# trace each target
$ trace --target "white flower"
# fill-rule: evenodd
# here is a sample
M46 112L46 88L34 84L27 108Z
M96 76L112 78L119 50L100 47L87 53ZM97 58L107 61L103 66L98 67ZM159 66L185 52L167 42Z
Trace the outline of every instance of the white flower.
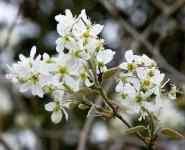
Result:
M36 46L33 46L31 49L30 53L30 57L28 57L28 58L21 54L19 55L19 59L20 59L22 64L30 67L33 65L34 58L36 53ZM36 56L39 58L40 58L40 55Z
M69 27L73 25L75 21L75 19L72 14L70 10L68 9L65 10L65 15L58 14L60 15L55 16L55 20L60 23L63 24L65 25L63 26L69 26Z
M20 90L21 92L25 92L29 90L30 88L31 90L33 95L38 95L39 97L43 97L44 93L42 87L43 89L43 87L49 79L49 76L44 75L40 72L39 68L40 70L41 61L36 61L33 63L33 67L31 68L29 76L27 76L27 78L20 86Z
M145 55L140 56L136 55L133 54L132 50L130 50L125 53L126 62L123 62L119 67L125 71L121 72L118 81L115 91L119 93L119 98L121 101L121 103L127 111L127 113L133 114L136 113L140 113L141 115L139 118L140 121L143 117L144 120L147 115L148 117L148 112L151 113L157 117L158 117L160 110L164 107L164 103L162 99L163 95L166 94L172 99L176 99L176 94L177 90L175 86L172 86L172 87L169 93L165 93L165 86L168 82L169 80L163 82L165 75L166 74L160 73L160 72L156 65L155 61L154 61L147 56Z
M116 53L109 49L105 49L107 50L100 51L97 55L98 67L100 68L101 72L105 72L107 69L105 65L106 64L110 62L113 58L113 57L115 54ZM99 72L99 70L97 67L97 72Z
M104 49L104 40L98 37L103 28L103 25L92 23L90 19L86 14L85 10L82 10L80 14L76 17L72 15L71 11L67 9L64 16L60 14L55 17L57 23L57 30L59 37L56 41L56 49L59 54L57 56L51 57L46 53L42 55L35 56L36 52L36 46L32 47L29 58L21 54L19 55L20 61L19 61L11 66L8 66L10 73L6 75L7 78L20 85L20 91L23 92L30 90L33 95L37 95L40 97L47 93L51 95L54 99L54 102L51 102L45 105L45 109L52 112L51 119L53 123L59 123L65 114L66 121L68 119L68 115L66 111L71 101L66 101L67 99L71 99L71 95L85 87L90 87L94 84L96 79L95 75L97 76L107 70L106 64L108 64L113 59L115 52L109 49ZM162 99L164 94L168 94L169 98L176 99L176 92L179 92L175 86L172 86L170 92L165 92L165 85L169 81L163 82L165 75L158 70L156 62L145 55L134 55L132 50L128 50L125 54L126 61L120 64L119 66L122 70L118 79L118 83L115 90L119 94L120 105L125 109L128 114L140 114L139 120L143 119L151 113L157 117L159 110L165 105Z
M70 11L71 10L66 10L66 15L57 15L55 18L57 22L58 20L57 28L57 32L58 32L60 36L56 41L57 46L56 49L58 53L63 52L64 48L69 42L74 40L73 36L71 32L71 31L76 19L75 19Z
M90 56L94 55L96 52L104 49L104 41L105 40L101 39L92 38L90 39L85 43L83 47L84 47L84 50L86 50Z
M141 56L141 64L144 66L156 66L157 65L155 61L151 59L147 56L144 54Z
M47 74L50 72L52 72L54 67L55 67L55 62L56 64L55 59L56 58L51 57L46 53L44 53L42 57L43 57L42 64L43 62L42 68L41 68L43 72L45 72Z
M119 65L120 68L125 70L129 70L127 71L131 72L135 71L136 67L140 64L141 60L141 57L136 55L133 55L133 51L132 50L128 50L127 52L126 50L125 56L126 62L123 63Z
M101 63L106 64L110 62L113 58L113 57L115 54L116 53L109 49L105 49L107 50L100 51L97 55L97 60Z
M19 55L21 61L20 61L16 64L15 64L11 67L9 67L11 73L7 75L7 78L11 79L15 82L19 83L20 85L20 90L21 92L25 92L29 90L31 90L32 94L34 95L38 95L39 97L43 97L44 94L43 89L42 89L49 79L50 78L49 74L42 70L42 64L41 57L42 56L38 55L35 60L34 58L36 51L36 47L34 46L31 50L30 55L31 56L27 58L21 54L20 57Z
M79 16L80 19L79 20L76 24L74 24L73 32L75 36L80 37L86 40L87 40L93 37L97 37L98 34L102 31L103 27L103 26L98 24L92 25L89 19L88 20L85 12L85 10L82 10L80 15Z
M59 100L60 99L53 101L55 102L50 102L47 104L45 104L45 110L50 111L52 111L53 112L51 116L51 118L52 122L57 124L58 123L62 120L63 114L64 114L66 120L68 120L68 113L66 111L65 106L62 102L62 100ZM63 98L64 93L61 93L60 98L61 99Z
M148 68L142 67L138 67L136 70L136 72L138 77L141 81L142 86L144 86L141 88L146 89L150 89L151 92L152 90L154 94L159 95L160 95L160 89L162 85L163 84L161 84L165 76L164 74L161 74L159 70L155 68Z
M149 102L146 101L147 97L147 95L141 91L137 91L130 83L126 83L124 86L120 87L119 88L121 92L121 99L124 99L121 102L124 107L125 105L125 107L127 111L127 113L132 114L136 114L140 112L143 112L143 107L148 110L151 111L153 111L153 104ZM122 86L120 85L119 85L117 86Z
M78 91L79 87L79 83L80 83L78 79L79 73L80 69L81 71L81 66L76 64L73 64L71 61L71 57L70 55L61 53L58 58L54 59L56 60L56 67L54 68L53 69L54 74L58 76L61 80L61 82L62 82L68 85L72 90L77 91Z

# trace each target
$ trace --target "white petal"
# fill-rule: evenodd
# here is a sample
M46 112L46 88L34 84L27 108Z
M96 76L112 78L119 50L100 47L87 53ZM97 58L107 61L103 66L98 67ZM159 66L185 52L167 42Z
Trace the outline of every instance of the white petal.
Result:
M153 82L158 85L159 84L162 82L165 76L165 74L160 74L160 72L161 71L157 70L156 69L155 74L153 78Z
M128 65L125 61L123 64L122 62L119 66L119 68L126 70L127 70L127 67Z
M74 79L70 76L66 76L64 79L64 80L68 86L70 86L74 91L78 91L79 89L79 82L80 84L79 80L76 80Z
M58 53L62 53L64 49L64 47L63 43L59 43L61 44L57 44L56 49L56 50Z
M87 19L87 16L84 8L81 12L80 17L82 17L83 21L88 25L90 24L90 20Z
M55 111L52 113L51 118L52 122L56 124L60 122L62 119L63 114L62 114L61 110L56 111L55 113Z
M136 89L129 83L126 83L123 88L123 90L129 94L129 97L135 97L136 93Z
M115 89L116 92L120 92L124 90L123 85L123 84L120 80Z
M40 61L41 57L39 54L36 59L33 63L32 69L34 72L38 72L41 66L41 59Z
M64 92L63 90L55 90L52 94L54 97L60 101L62 101L63 100Z
M106 50L100 51L97 55L97 59L98 61L104 63L102 64L107 64L108 63L112 60L114 55L115 55L115 52L111 51L113 50L108 49Z
M66 120L68 120L68 115L67 111L63 108L62 109Z
M130 114L135 114L139 113L139 107L138 106L133 104L134 105L129 106L127 110L127 113Z
M43 59L45 60L49 59L49 55L46 53L43 54Z
M55 102L51 102L47 104L45 104L45 110L49 111L53 111L55 107Z
M23 62L27 62L27 59L24 55L20 54L19 57L19 59Z
M57 32L62 36L64 36L65 28L63 24L59 23L57 25Z
M126 61L131 62L132 62L133 58L133 51L132 50L128 50L127 52L126 50L125 57Z
M32 83L28 81L28 82L23 83L20 87L20 92L24 92L28 91L31 87Z
M93 26L91 30L91 34L95 36L99 34L102 30L103 29L103 25L102 25L97 24Z
M139 79L138 79L134 77L127 77L126 80L132 84L133 84L133 85L137 92L138 90L139 92L140 87L140 83Z
M152 88L152 89L147 90L145 94L146 97L148 97L152 95L154 93L155 89L156 88Z
M146 69L142 67L138 67L136 70L137 76L140 77L138 78L143 80L147 78L147 70Z
M31 90L33 95L38 95L39 97L43 97L44 94L42 88L39 84L34 84L33 86L32 84Z
M34 46L31 48L30 57L31 58L33 59L36 53L36 46Z
M72 18L73 18L73 16L70 10L68 9L66 9L65 12L66 16Z
M151 112L154 111L154 105L150 102L143 102L143 106L148 110Z

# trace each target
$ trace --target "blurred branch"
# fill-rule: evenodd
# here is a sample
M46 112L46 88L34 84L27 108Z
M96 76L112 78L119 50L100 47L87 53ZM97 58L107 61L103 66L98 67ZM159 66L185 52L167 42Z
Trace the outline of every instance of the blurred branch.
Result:
M167 7L163 1L159 0L152 0L152 1L154 4L155 5L162 11L168 10L167 9Z
M109 3L111 2L106 0L102 0L100 1L113 17L117 20L120 27L124 28L137 40L144 45L147 49L154 57L159 64L159 67L166 69L170 74L171 72L172 78L174 78L179 82L185 81L185 75L178 71L170 65L160 53L160 50L155 47L149 42L147 41L145 37L141 35L130 25L127 22L124 18L119 16L117 9L115 8L113 3Z
M77 150L85 150L86 144L86 143L88 139L87 135L89 134L89 131L95 118L95 116L90 116L90 117L86 119L83 127L81 131L78 145ZM101 102L101 98L99 95L98 97L95 101L95 104L100 105L101 105L102 101Z
M185 0L178 0L177 2L168 8L164 9L163 9L162 13L155 18L145 29L142 33L140 33L143 38L147 39L148 35L152 32L154 26L158 24L166 18L174 13L184 5L185 1ZM133 49L138 49L140 43L136 38L134 43L133 41L133 43L131 47ZM154 5L156 1L154 0L152 0L154 3ZM160 0L156 0L158 1Z
M24 1L25 0L21 0L23 1L20 3L18 11L16 16L14 20L13 21L13 22L8 29L7 36L5 39L5 40L0 49L2 50L7 48L9 44L11 37L12 34L17 25L17 21L21 14L23 7L22 9Z
M90 130L93 120L94 122L95 116L89 116L91 117L87 118L81 131L80 137L78 145L77 150L85 150L86 146L86 143L88 139L89 130ZM110 93L109 89L110 90L114 82L114 80L111 80L105 84L104 87L105 91L109 91ZM95 104L100 105L102 104L102 100L101 96L98 96L96 100L95 99Z
M80 135L80 131L79 122L76 117L73 111L71 110L68 111L68 112L70 116L69 121L69 123L73 130L74 128L75 130L76 131L78 135Z
M5 140L4 142L4 140L0 135L0 145L1 143L4 147L5 148L7 149L5 150L12 150L8 144L8 142L7 144Z

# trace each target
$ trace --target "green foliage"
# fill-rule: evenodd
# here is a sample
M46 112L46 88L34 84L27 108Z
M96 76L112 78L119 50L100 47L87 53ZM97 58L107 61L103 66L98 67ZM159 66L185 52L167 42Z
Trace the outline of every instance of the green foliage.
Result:
M181 139L185 137L176 131L172 129L168 128L162 128L160 132L165 135L169 137L177 139Z
M88 109L90 107L87 105L83 104L79 104L78 107L82 110Z
M133 134L138 132L142 132L147 129L143 126L141 125L139 125L128 129L126 132L129 134Z
M102 77L102 81L106 80L110 78L117 73L117 72L119 68L117 67L113 68L112 68L103 73Z

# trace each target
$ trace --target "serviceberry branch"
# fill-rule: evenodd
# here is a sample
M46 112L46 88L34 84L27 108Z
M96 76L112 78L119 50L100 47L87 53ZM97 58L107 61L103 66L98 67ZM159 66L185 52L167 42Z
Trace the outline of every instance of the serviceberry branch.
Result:
M132 50L126 51L125 56L126 61L114 68L107 69L106 65L113 59L116 52L104 48L105 41L98 36L103 29L103 25L92 23L84 10L82 10L79 16L73 16L70 10L66 10L64 15L60 14L55 17L57 24L57 31L59 35L58 39L56 41L56 50L58 55L50 57L47 53L36 55L36 48L34 45L31 49L29 58L21 54L19 56L19 61L11 66L8 66L10 72L5 76L20 86L20 92L26 92L31 91L32 94L42 97L46 94L52 95L52 101L45 105L45 110L52 112L51 119L53 123L58 123L62 121L63 115L67 121L68 117L67 109L73 109L77 104L80 109L89 109L87 116L94 115L99 116L105 119L111 119L115 117L119 119L129 128L129 132L134 133L152 150L158 136L157 132L160 132L166 135L177 138L182 138L182 135L175 131L167 128L159 129L156 127L159 122L158 116L160 111L164 106L163 96L168 96L172 100L176 99L176 93L180 91L175 85L171 85L170 91L167 91L165 86L169 83L169 79L165 80L165 74L160 72L156 62L144 54L142 55L135 55ZM117 72L120 70L119 76L116 80L117 84L115 90L117 95L112 102L107 96L102 87L102 82L105 82ZM149 123L147 128L141 124L140 126L133 127L121 116L119 112L123 107L126 114L132 115L139 114L138 121L145 120ZM96 104L90 99L88 99L88 95L95 93L101 95L105 105L101 106ZM140 132L146 131L148 132L148 137L143 136ZM116 106L112 103L115 102Z

